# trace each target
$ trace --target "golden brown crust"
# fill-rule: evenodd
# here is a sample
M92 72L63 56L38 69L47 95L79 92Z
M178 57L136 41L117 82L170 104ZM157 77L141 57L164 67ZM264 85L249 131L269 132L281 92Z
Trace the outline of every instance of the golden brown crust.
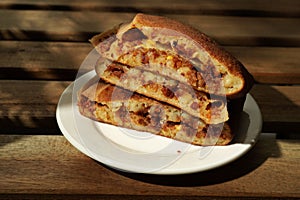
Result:
M252 76L242 64L234 57L217 44L216 42L203 33L196 29L188 25L182 23L175 20L160 16L156 16L143 14L139 13L134 18L131 23L121 26L118 31L115 28L112 32L117 34L117 37L122 38L122 34L126 34L126 31L131 30L135 28L139 29L143 29L144 27L148 27L155 28L151 31L158 31L161 36L175 36L179 38L185 38L190 41L191 40L196 43L212 58L218 62L213 65L220 63L223 66L225 66L227 71L237 79L240 83L237 84L241 85L235 89L231 91L227 91L226 95L230 98L236 98L244 96L251 88L254 82L254 80ZM96 46L99 44L98 40L94 40L93 45ZM104 46L110 45L112 41L108 41ZM159 27L161 30L154 29ZM186 53L184 54L190 54L190 52Z
M254 81L252 76L246 69L238 60L225 50L216 43L216 42L206 35L198 30L190 26L174 20L165 17L150 15L140 13L135 16L130 26L139 28L143 26L157 27L171 29L188 36L196 42L200 44L200 46L206 50L209 54L211 56L227 67L228 71L236 76L237 76L244 80L245 85L243 89L237 93L231 95L231 97L240 97L245 95L249 91L252 86Z
M80 113L89 118L98 121L114 125L137 130L149 132L181 141L191 143L197 145L226 145L231 141L233 136L230 127L227 123L223 124L209 125L210 127L202 121L187 114L173 107L142 96L135 93L128 97L129 91L113 86L102 81L97 82L93 81L89 81L78 93L78 104ZM120 95L115 99L113 98L115 89ZM129 98L131 102L125 107L125 102ZM121 104L116 104L117 101ZM211 132L206 132L211 129Z
M113 36L117 33L119 29L122 24L121 24L114 26L114 27L103 32L92 37L89 41L95 46L96 46L100 43L108 39L112 36Z

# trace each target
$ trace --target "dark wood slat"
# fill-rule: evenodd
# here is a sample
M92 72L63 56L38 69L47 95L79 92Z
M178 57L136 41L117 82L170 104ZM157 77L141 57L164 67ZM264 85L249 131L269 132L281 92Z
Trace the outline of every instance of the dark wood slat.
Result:
M88 42L84 43L47 42L40 42L0 41L0 79L38 79L61 80L74 80L81 65L85 58L93 48Z
M30 136L18 135L14 136L0 135L0 198L11 195L15 197L18 193L24 197L30 197L34 199L40 199L44 197L54 197L59 198L74 194L90 198L103 196L112 199L117 199L136 196L140 198L144 196L148 199L173 199L188 198L193 199L205 196L213 198L222 197L257 197L299 197L299 144L299 140L277 140L271 135L262 135L257 144L251 151L241 158L222 167L208 171L192 174L173 176L159 176L118 172L105 167L80 153L61 136Z
M300 84L300 62L299 58L300 52L300 48L295 48L261 47L231 47L225 46L224 48L230 52L244 64L244 65L254 77L256 81L260 83L277 84Z
M300 86L282 86L260 85L255 85L250 92L254 97L257 101L261 108L264 117L267 121L290 122L296 122L300 120Z
M0 2L0 8L4 9L33 9L72 10L114 11L117 12L140 12L163 13L192 14L221 15L257 16L298 17L300 16L300 3L296 0L285 0L287 1L279 0L254 0L242 2L239 0L229 0L193 1L186 2L181 0L167 0L162 4L160 0L144 1L126 1L112 0L108 1L88 0L83 1L81 0L72 1L64 0L49 0L45 1L39 0L38 1L34 0L5 0Z
M47 81L4 81L0 83L0 89L1 93L0 98L1 105L0 116L0 127L2 127L1 134L6 132L15 133L19 132L25 134L37 134L42 131L46 134L60 134L55 117L56 106L60 96L63 91L71 82Z
M95 12L73 12L51 11L36 11L4 10L0 10L0 16L7 16L0 19L0 38L4 39L23 40L52 40L75 41L86 41L94 34L98 33L124 21L130 21L134 15L133 13ZM187 15L166 15L185 22L194 26L215 39L220 43L224 45L243 45L247 46L251 45L293 46L300 46L300 20L293 18L267 18L235 17Z
M261 109L263 117L263 130L266 132L274 132L278 133L278 136L282 138L299 138L300 116L300 85L290 86L283 86L261 85L255 85L250 92L256 100Z
M49 42L35 42L13 41L0 41L0 79L38 79L61 80L68 80L72 81L75 79L77 72L85 58L93 49L91 45L87 42L83 43ZM255 78L256 81L260 83L285 84L300 84L300 62L299 58L300 52L300 48L285 48L263 47L241 47L223 46L241 61ZM83 71L83 72L88 70L89 68Z
M24 81L2 80L0 82L0 91L1 95L0 102L1 107L0 118L1 133L17 133L18 131L22 131L28 133L32 132L37 133L43 130L47 131L52 134L60 134L55 120L55 111L60 95L70 82L56 81ZM300 122L300 86L282 86L256 85L251 91L251 93L257 101L261 109L264 120L264 124L263 131L282 133L284 137L288 138L290 134L293 135L299 130Z

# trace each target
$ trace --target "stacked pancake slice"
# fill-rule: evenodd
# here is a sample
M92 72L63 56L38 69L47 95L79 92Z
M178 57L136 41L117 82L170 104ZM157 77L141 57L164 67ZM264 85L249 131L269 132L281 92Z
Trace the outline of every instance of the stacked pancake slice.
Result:
M244 100L253 83L253 78L239 61L216 44L212 39L195 29L189 26L168 18L142 14L137 14L129 24L122 24L108 31L93 37L91 41L101 56L95 67L98 77L88 82L78 93L78 103L81 114L94 120L140 131L144 131L197 145L227 145L233 138L232 119L242 111Z

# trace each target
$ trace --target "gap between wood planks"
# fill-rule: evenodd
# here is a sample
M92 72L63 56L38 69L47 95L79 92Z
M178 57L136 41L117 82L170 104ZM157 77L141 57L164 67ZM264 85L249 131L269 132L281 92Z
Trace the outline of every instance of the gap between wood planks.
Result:
M101 12L105 11L116 12L139 12L159 14L186 14L209 15L238 16L265 17L300 17L300 5L299 1L293 0L288 0L283 3L280 1L266 1L254 0L250 1L228 0L226 1L222 0L200 1L190 1L187 3L181 0L167 0L163 3L159 0L152 0L151 2L143 1L135 1L134 3L126 2L118 0L104 1L89 0L81 1L52 0L43 1L41 0L36 1L28 0L20 0L16 1L12 0L0 1L0 9L32 10L49 10L72 11L96 11Z
M92 36L110 28L117 24L130 21L136 13L91 12L83 12L43 11L21 10L0 10L0 14L6 17L0 19L0 38L3 40L60 41L88 41ZM216 40L223 45L254 46L300 46L300 21L295 18L242 17L224 16L188 15L179 15L169 14L168 16L191 25L197 28Z

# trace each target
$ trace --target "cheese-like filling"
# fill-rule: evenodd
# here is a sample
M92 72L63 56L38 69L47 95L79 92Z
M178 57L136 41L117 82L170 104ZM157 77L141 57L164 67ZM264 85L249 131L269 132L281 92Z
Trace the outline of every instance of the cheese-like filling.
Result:
M173 54L177 54L189 61L193 64L199 72L206 72L211 70L207 68L211 68L214 74L213 77L218 77L215 79L220 79L220 83L217 91L215 85L210 85L210 78L206 75L202 75L202 77L206 83L197 87L193 85L194 89L205 92L220 95L230 94L239 91L243 86L243 80L228 72L227 68L217 60L213 58L198 44L193 40L187 36L172 30L165 30L162 28L145 27L132 31L132 38L128 38L128 33L125 38L121 37L129 31L120 33L117 38L112 42L109 49L101 52L106 58L119 61L119 58L123 55L141 47L147 49L155 49L168 52L173 52ZM180 67L177 74L185 73L188 70ZM171 60L173 55L169 53L165 60ZM173 75L175 79L181 81L179 76ZM169 77L173 78L171 72L167 72L172 76Z
M210 124L214 124L226 121L228 120L228 113L226 107L226 103L224 99L215 100L209 99L206 94L196 91L189 86L172 79L167 78L154 73L142 70L138 68L131 68L127 66L115 63L110 64L112 65L106 66L103 64L97 66L98 75L103 79L111 83L122 87L131 91L136 91L136 92L153 98L157 100L165 102L182 109L194 116L199 118ZM99 71L105 71L100 75Z

